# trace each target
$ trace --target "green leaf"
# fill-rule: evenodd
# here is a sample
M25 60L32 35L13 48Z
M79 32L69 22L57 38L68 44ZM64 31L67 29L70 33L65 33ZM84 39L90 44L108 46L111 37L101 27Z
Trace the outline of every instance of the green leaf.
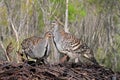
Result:
M81 10L80 13L80 14L82 17L86 16L86 11L85 10Z
M68 9L69 13L68 11L68 16L70 21L75 19L76 11L75 7L71 4L69 4Z

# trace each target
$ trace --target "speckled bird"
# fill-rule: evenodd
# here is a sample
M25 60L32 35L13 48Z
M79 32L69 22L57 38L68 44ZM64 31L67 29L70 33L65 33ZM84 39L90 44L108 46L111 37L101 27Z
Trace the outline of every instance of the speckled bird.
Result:
M25 54L28 60L28 56L33 59L36 59L38 61L42 60L43 64L44 62L47 58L49 56L50 50L50 40L52 36L52 33L49 31L45 33L44 37L38 37L34 36L23 40L21 44L22 46L23 51Z
M56 21L55 20L52 24L53 29L53 33L54 39L53 37L54 43L56 46L57 50L61 53L68 55L69 59L70 57L69 61L76 61L74 60L78 58L79 62L86 63L98 64L98 63L95 58L93 52L83 41L72 34L65 32L63 27L59 25L60 24Z

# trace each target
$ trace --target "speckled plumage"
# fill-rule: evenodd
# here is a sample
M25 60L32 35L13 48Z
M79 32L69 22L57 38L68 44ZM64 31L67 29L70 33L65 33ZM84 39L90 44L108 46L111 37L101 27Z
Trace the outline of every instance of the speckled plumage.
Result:
M44 36L45 37L38 37L34 36L23 40L21 44L22 46L23 51L26 55L27 56L31 57L30 58L39 60L40 59L47 58L49 56L50 50L50 42L49 42L52 35L51 32L46 32Z
M64 29L60 26L59 25L57 22L53 22L55 23L52 23L54 31L53 29L53 31L54 39L53 39L57 49L60 53L66 54L70 57L70 61L75 60L77 58L81 61L79 62L83 62L83 63L87 61L87 62L91 61L89 62L98 64L95 58L94 59L94 55L91 49L80 39L79 39L73 35L64 31ZM86 61L84 61L85 58Z

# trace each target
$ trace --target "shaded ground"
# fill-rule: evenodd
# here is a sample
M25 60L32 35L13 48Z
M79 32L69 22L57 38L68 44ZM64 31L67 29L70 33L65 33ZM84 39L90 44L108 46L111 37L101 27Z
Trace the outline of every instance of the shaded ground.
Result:
M29 62L23 63L10 63L6 62L0 63L0 80L120 80L120 73L115 73L111 70L110 69L106 69L106 68L95 65L86 65L71 63L58 64L50 65L39 65L39 66L34 63L36 62L30 61Z

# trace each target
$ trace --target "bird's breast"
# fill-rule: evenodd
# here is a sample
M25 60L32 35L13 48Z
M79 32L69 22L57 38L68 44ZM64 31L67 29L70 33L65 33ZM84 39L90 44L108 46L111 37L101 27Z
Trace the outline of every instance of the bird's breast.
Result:
M62 49L61 42L57 42L56 45L60 52Z

